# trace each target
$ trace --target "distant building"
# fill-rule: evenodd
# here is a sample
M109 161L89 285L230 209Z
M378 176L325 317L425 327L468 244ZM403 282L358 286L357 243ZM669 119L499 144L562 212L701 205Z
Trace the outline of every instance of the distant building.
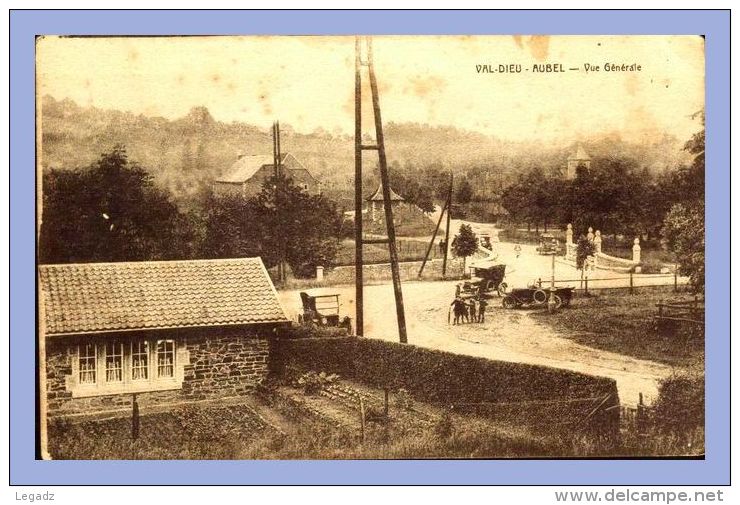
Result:
M261 192L264 182L275 174L273 155L239 155L236 160L225 174L216 180L214 184L214 192L219 195L239 195L245 197L251 197ZM280 165L284 174L291 178L294 184L311 194L319 194L321 190L320 182L290 153L283 153Z
M566 178L569 179L573 179L576 177L579 166L583 168L587 171L590 171L591 157L586 152L581 145L578 145L577 151L569 157L567 161Z
M380 183L376 191L366 198L368 205L368 209L372 220L375 221L384 215L383 198L382 183ZM399 195L391 188L389 188L392 209L394 210L406 202L404 198Z

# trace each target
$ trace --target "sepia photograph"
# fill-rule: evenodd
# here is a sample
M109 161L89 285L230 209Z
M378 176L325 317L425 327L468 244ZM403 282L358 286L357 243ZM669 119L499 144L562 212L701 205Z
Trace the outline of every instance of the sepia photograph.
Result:
M702 35L38 36L35 41L36 102L37 440L41 460L333 460L639 458L705 459L705 39Z

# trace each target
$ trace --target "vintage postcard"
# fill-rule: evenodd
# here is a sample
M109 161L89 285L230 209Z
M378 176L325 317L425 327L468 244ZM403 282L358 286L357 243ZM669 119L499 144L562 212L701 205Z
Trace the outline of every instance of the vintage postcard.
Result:
M705 54L702 36L215 36L109 37L39 36L36 40L39 446L44 459L447 459L704 457Z

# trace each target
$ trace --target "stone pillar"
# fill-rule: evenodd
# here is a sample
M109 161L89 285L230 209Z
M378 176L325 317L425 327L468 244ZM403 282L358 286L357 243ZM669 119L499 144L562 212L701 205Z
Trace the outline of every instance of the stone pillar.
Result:
M639 237L634 239L634 244L632 248L633 254L633 262L638 263L642 262L641 261L641 249Z
M566 230L566 244L573 244L573 233L572 224L568 223Z
M595 241L594 240L594 237L593 228L591 227L588 228L587 239L591 242Z
M324 267L322 266L316 266L316 280L319 281L323 281L324 277Z
M598 253L597 254L602 252L602 238L600 232L600 230L596 230L593 241L595 248L595 253Z

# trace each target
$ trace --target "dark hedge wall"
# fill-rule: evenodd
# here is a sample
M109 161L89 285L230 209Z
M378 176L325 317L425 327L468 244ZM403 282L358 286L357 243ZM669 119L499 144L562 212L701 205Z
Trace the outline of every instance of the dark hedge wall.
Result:
M554 368L478 358L379 340L354 337L334 338L276 339L271 350L271 369L274 374L281 375L311 370L330 372L377 387L387 387L394 391L402 387L420 401L447 406L457 411L467 411L547 431L595 431L613 437L618 432L619 400L614 380Z

